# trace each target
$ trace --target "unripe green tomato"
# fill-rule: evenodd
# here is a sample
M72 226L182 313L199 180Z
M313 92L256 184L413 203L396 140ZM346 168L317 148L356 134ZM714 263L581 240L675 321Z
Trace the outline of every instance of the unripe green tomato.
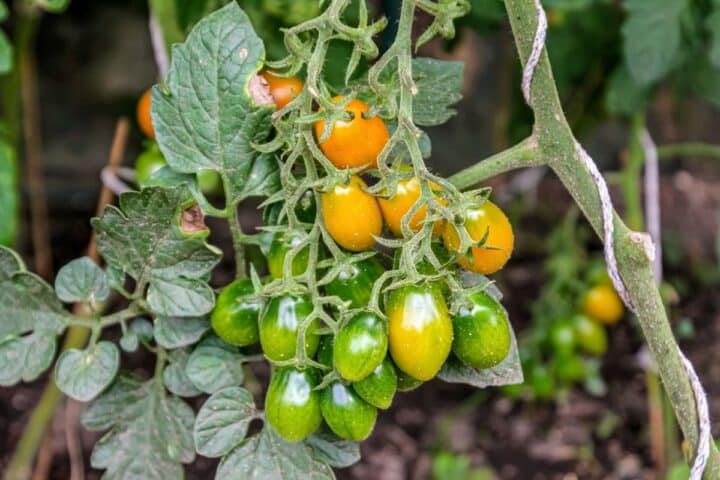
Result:
M478 292L468 296L469 304L462 306L453 321L454 334L453 351L461 361L474 368L482 369L494 367L503 361L508 355L511 344L511 334L506 312L497 301L484 292Z
M222 180L218 172L211 170L203 170L198 172L196 176L201 191L206 195L219 195L223 193L223 189Z
M396 391L398 381L395 367L390 359L386 357L373 371L370 375L359 381L352 384L353 389L363 400L376 407L382 409L386 409L390 407Z
M575 350L576 343L575 334L575 330L572 322L565 320L555 320L551 326L548 335L549 344L553 352L569 354Z
M237 279L225 287L217 298L216 303L211 315L211 324L214 331L221 339L230 344L240 346L245 346L253 344L259 340L258 323L263 304L260 300L247 300L248 296L254 293L254 288L250 279Z
M271 361L281 361L295 358L297 346L299 325L309 316L313 309L310 299L304 296L295 296L286 294L270 300L260 320L259 327L260 341L263 352ZM315 333L319 327L318 319L313 319L306 329L305 336L305 351L308 356L314 355L318 347L320 338Z
M414 390L420 386L424 382L413 377L399 369L396 370L397 378L397 390L401 392L408 392Z
M604 326L585 315L578 314L573 317L573 324L575 332L575 337L580 348L587 353L593 355L603 355L607 349L607 334Z
M546 399L551 398L555 390L555 382L549 370L544 365L536 364L530 367L528 378L531 388L535 397L539 399Z
M574 382L582 380L586 377L586 370L585 365L579 356L571 353L562 353L554 355L552 363L553 370L558 379L565 382Z
M152 142L151 144L145 144L149 146L138 157L135 164L136 180L139 186L143 187L145 183L151 176L154 172L167 165L167 163L156 143Z
M370 300L374 283L383 274L384 269L378 260L373 257L352 264L342 271L330 282L325 287L325 293L330 296L335 295L345 301L349 301L351 309L363 308L367 306Z
M445 362L450 352L453 338L453 328L445 302L439 288L424 282L418 285L412 285L393 290L388 297L386 312L388 320L389 348L393 360L399 369L418 380L425 381L433 378Z
M271 244L267 259L270 274L273 279L278 279L283 277L284 270L284 263L287 253L302 241L299 237L286 234L276 234ZM308 247L303 247L295 256L292 261L291 269L292 275L299 275L305 272L308 266L309 258L309 251Z
M381 364L387 353L388 346L387 327L385 321L373 313L363 312L353 317L337 332L334 343L334 365L339 374L348 381L359 381L371 374L376 367Z
M320 395L320 403L322 415L330 429L337 435L342 438L353 441L361 441L367 438L373 430L377 415L377 409L359 397L351 387L338 382L334 382L323 390Z
M265 399L265 411L266 419L277 433L286 440L290 442L300 441L315 432L322 422L322 418L320 406L320 393L314 390L318 383L318 373L312 369L301 370L290 367L274 369Z
M316 360L320 363L329 367L332 369L333 367L333 357L334 339L333 335L323 335L320 341L318 350L316 356Z

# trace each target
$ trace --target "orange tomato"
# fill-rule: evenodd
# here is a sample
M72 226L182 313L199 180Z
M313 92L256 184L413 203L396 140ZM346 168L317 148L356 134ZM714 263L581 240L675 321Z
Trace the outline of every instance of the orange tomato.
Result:
M403 237L401 226L402 219L420 198L421 194L421 185L419 181L416 177L412 177L399 182L393 195L388 198L378 198L378 200L385 222L396 237ZM422 205L409 221L409 227L411 231L416 232L421 229L427 212L427 205ZM433 226L433 234L438 236L442 232L443 224L443 220L437 220ZM431 182L431 189L438 191L441 189L436 183ZM444 205L447 204L445 200L437 196L437 200Z
M514 237L512 227L506 215L493 202L487 201L479 207L467 210L464 215L465 219L464 225L473 241L480 241L487 235L484 246L471 246L472 264L464 254L457 261L466 269L485 275L493 274L502 268L511 256L514 244ZM458 231L452 223L447 223L443 233L443 239L446 247L450 250L459 251L460 245L460 239Z
M276 109L280 109L287 105L292 100L300 94L304 86L303 81L296 77L283 77L277 76L271 72L267 71L263 71L261 74L268 84L271 96L275 99Z
M155 133L152 122L151 115L151 89L147 89L143 94L138 101L136 109L136 117L140 129L145 135L151 139L155 139Z
M340 120L335 122L328 138L320 143L320 147L328 159L338 168L353 168L365 166L369 168L377 168L377 157L389 139L389 133L384 121L379 117L364 118L363 114L369 112L369 106L360 100L353 98L344 109L355 116L349 120ZM315 123L315 132L319 141L322 137L325 127L325 120L321 120ZM336 103L342 102L343 96L338 96L331 99Z
M376 198L363 190L368 186L359 176L352 176L348 184L336 186L321 196L321 203L323 219L328 232L339 245L350 251L362 251L371 249L376 242L372 235L379 236L382 228L382 217Z
M585 314L595 319L601 323L608 325L616 324L622 317L624 313L624 307L622 301L612 285L600 284L589 289L585 295L582 302L582 309Z

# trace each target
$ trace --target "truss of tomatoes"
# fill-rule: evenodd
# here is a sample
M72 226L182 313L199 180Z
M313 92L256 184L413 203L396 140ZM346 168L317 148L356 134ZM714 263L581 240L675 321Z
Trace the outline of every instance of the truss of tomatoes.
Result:
M210 320L217 335L232 345L247 346L258 342L265 356L275 364L265 400L265 417L277 432L288 441L299 441L313 433L324 421L337 436L357 442L370 436L379 410L389 408L397 391L408 391L435 377L451 354L469 366L483 370L498 365L507 357L511 346L511 331L504 308L491 296L483 292L472 294L452 319L441 286L430 282L398 288L384 295L383 318L367 310L373 286L386 269L378 255L349 264L331 281L322 287L326 296L338 296L356 314L343 323L334 335L328 335L317 318L304 325L315 308L309 296L288 293L268 299L264 304L252 296L253 286L249 279L238 279L221 290ZM403 237L401 221L421 196L421 184L415 177L400 181L392 194L377 197L368 192L368 187L360 175L352 175L347 182L320 194L322 222L338 246L355 253L372 250L385 225L394 236ZM325 156L339 169L376 168L378 156L389 139L388 127L379 116L368 116L369 106L356 98L348 101L336 96L333 101L343 103L351 118L335 122L328 137L324 139L325 121L315 123L316 138ZM499 207L488 201L465 213L465 226L471 238L484 246L472 246L469 258L460 255L458 261L464 268L487 275L500 271L511 255L514 239L511 224ZM270 278L282 278L286 256L301 241L288 233L277 233L267 255ZM286 79L266 72L264 76L278 109L286 105L303 87L298 79ZM433 234L441 238L447 250L458 251L461 241L455 226L438 220L433 226ZM319 388L324 369L291 366L300 346L307 357L336 373ZM301 222L314 223L317 209L312 193L297 204L294 211ZM305 247L294 256L290 266L292 276L306 272L309 255ZM423 226L427 212L425 205L408 221L408 228L416 233ZM266 221L278 213L266 208Z

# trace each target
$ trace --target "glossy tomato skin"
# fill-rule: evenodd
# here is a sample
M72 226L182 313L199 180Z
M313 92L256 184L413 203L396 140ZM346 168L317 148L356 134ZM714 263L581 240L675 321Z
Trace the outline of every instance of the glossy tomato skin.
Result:
M363 308L367 306L371 298L372 289L375 283L385 271L385 270L378 260L373 257L352 264L343 270L330 282L325 287L325 293L330 296L334 295L340 298L344 301L349 301L351 309Z
M379 197L378 202L380 206L385 223L394 235L399 238L403 238L401 223L403 218L415 204L421 196L421 185L419 181L416 177L410 177L399 182L393 194L386 198ZM412 232L417 232L422 228L427 212L427 205L422 205L409 221L408 226ZM440 220L433 225L433 235L439 235L442 233L444 222ZM430 187L434 190L441 190L437 184L431 182ZM435 198L442 204L446 204L446 201L438 196Z
M278 279L283 277L284 261L288 252L301 243L301 238L286 233L277 233L274 237L269 250L267 258L269 271L271 278ZM294 275L299 275L305 272L307 268L309 260L309 249L304 246L295 256L292 261L291 272Z
M376 407L382 409L386 409L390 407L396 391L398 383L398 379L395 366L387 356L370 374L361 380L353 383L352 386L355 391L363 400Z
M458 262L466 269L485 275L490 275L500 270L506 263L511 256L514 244L514 236L511 224L503 212L492 202L486 201L480 207L469 209L465 212L465 219L464 224L471 238L476 242L486 238L484 245L471 247L472 259L472 264L466 255L459 256ZM445 226L443 233L443 239L446 246L449 250L458 251L461 243L459 233L453 224L448 222Z
M432 379L440 369L449 355L453 340L453 328L445 302L440 289L430 284L420 284L403 287L392 291L388 297L386 310L389 332L389 349L393 360L399 369L417 380L426 381Z
M290 367L274 369L265 399L265 414L268 421L275 431L286 440L290 442L300 441L315 432L322 422L322 416L320 406L320 393L314 390L318 383L319 379L317 372L312 369L301 370Z
M381 364L387 353L388 345L387 326L385 321L373 313L364 312L354 316L337 332L334 343L334 364L336 371L347 381L359 381L371 374L377 366Z
M389 133L384 121L380 117L376 116L367 119L362 116L369 111L369 106L360 100L353 98L344 109L353 115L352 120L342 120L336 121L329 136L325 141L321 141L325 127L325 119L315 123L315 133L324 154L337 168L355 168L364 166L368 168L377 168L377 157L389 139ZM332 98L334 103L340 103L344 98L340 96Z
M468 296L468 304L461 307L453 320L454 335L453 346L453 351L460 360L471 367L482 369L494 367L503 361L508 355L511 344L511 334L506 312L499 303L489 295L483 292L478 292Z
M583 314L578 314L573 317L573 325L575 332L575 337L580 348L587 353L594 355L603 355L607 349L607 334L603 325Z
M260 344L265 355L272 361L281 361L295 358L300 324L309 316L313 309L311 300L304 296L295 296L287 294L272 298L268 303L260 319L259 330ZM319 321L315 318L307 328L305 334L305 349L308 356L314 355L318 348L320 337L314 333L319 329Z
M152 122L151 115L151 89L147 89L143 94L138 101L136 109L136 118L140 129L149 139L155 139L155 133Z
M326 228L337 244L348 250L358 252L371 249L375 244L374 236L379 236L382 229L382 217L376 198L364 191L368 187L360 177L353 175L347 185L337 185L321 195L321 205L323 218Z
M254 288L250 279L237 279L225 287L217 298L216 303L211 315L211 325L216 334L227 343L239 346L246 346L258 342L259 338L258 323L263 304L260 300L248 300L248 296L254 294Z
M582 309L585 314L593 318L606 325L614 325L621 319L624 313L624 307L622 301L619 296L611 285L604 284L600 284L591 288L585 295L582 302Z
M162 154L157 144L153 142L147 142L147 148L138 157L135 164L136 180L139 186L143 187L150 177L158 170L167 165L167 163Z
M377 417L377 409L359 397L351 387L338 382L334 382L321 391L320 398L320 403L322 415L330 429L341 438L357 442L366 439L372 431Z
M276 108L278 110L286 106L292 100L300 94L304 86L303 81L296 77L280 77L269 71L263 71L261 74L268 84L271 96L272 96L275 102Z
M403 392L407 392L412 391L418 388L423 382L398 369L397 370L397 391Z

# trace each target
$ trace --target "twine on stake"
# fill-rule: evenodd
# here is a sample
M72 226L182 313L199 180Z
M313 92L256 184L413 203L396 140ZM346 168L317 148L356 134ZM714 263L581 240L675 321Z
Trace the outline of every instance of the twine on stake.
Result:
M618 294L630 310L634 312L634 306L619 274L614 244L614 211L606 182L592 159L579 142L575 139L575 150L594 180L600 199L603 223L604 253L609 275ZM691 363L676 344L677 350L687 372L695 400L699 424L699 433L698 452L691 468L690 480L701 480L709 457L710 425L707 397L695 371ZM537 26L531 52L524 67L521 86L523 95L528 105L532 108L531 86L535 71L544 48L547 31L547 17L539 0L534 0L537 16ZM649 135L645 131L641 142L645 151L646 161L655 162L654 172L657 176L657 152ZM657 262L662 260L658 253L655 259L654 269L658 271ZM659 221L659 208L650 212ZM657 238L652 238L659 246L659 230Z

